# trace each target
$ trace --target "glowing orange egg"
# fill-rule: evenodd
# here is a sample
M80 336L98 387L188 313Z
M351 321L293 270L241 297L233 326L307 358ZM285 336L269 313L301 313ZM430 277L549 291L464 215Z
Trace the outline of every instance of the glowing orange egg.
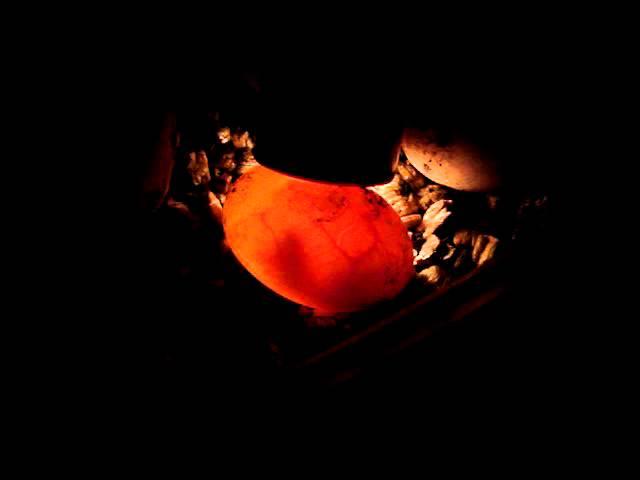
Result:
M375 193L360 187L339 185L302 180L259 166L244 174L234 185L223 206L223 223L229 246L242 265L259 280L277 293L297 303L328 312L345 312L357 310L397 295L413 277L412 246L402 221L389 205Z

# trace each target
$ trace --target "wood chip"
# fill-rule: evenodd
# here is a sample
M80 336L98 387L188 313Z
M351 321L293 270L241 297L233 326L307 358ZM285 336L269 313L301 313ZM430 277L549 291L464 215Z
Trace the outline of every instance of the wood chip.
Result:
M457 250L457 249L454 245L450 243L446 243L445 246L446 250L442 257L442 261L447 261L451 259L455 254Z
M408 230L412 230L418 226L419 226L422 220L422 216L419 214L413 214L409 215L406 215L402 217L401 218L405 226Z
M228 143L231 139L231 133L229 127L225 127L218 130L217 135L219 142L223 144Z
M426 238L425 242L422 246L419 253L415 256L414 261L414 265L420 266L430 259L434 254L440 245L441 241L437 236L433 234Z
M209 198L209 207L212 214L214 218L221 222L222 222L222 205L220 201L213 192L210 191L208 194Z
M401 161L396 168L398 174L402 180L410 185L412 189L416 191L420 189L426 185L427 179L410 164Z
M445 273L441 266L433 265L429 267L420 271L417 275L418 280L425 284L436 286L442 283L445 277Z
M461 229L454 234L453 241L454 245L459 246L469 246L473 243L474 233L467 229Z
M423 232L423 236L425 239L435 232L435 230L441 226L451 214L449 208L453 201L444 199L436 202L428 208L423 217L421 225L421 229Z
M238 149L250 147L254 147L247 131L237 131L232 134L231 139L235 148Z
M472 247L472 261L477 264L480 257L484 249L487 244L488 240L487 236L481 234L475 236Z
M419 212L419 204L415 195L411 194L406 196L402 194L401 180L397 174L396 174L391 182L378 186L370 187L368 188L381 196L396 212L400 216L412 215Z
M191 177L192 183L197 186L208 183L211 179L207 156L204 151L198 151L188 153L188 162L187 169Z
M485 246L477 261L478 266L482 265L493 258L499 243L498 239L492 236L487 236L488 238Z
M490 235L477 233L474 237L472 248L472 261L478 265L483 264L494 256L497 246L499 240L495 237Z
M420 207L426 210L433 204L438 201L445 199L448 194L447 190L443 187L439 185L435 184L431 184L422 188L417 192L418 200Z

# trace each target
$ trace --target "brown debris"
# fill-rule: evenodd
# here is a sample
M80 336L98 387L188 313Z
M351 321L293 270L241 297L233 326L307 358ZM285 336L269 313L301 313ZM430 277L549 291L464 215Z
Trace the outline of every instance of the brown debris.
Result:
M426 210L433 204L438 201L446 198L448 194L447 190L443 187L439 185L435 184L431 184L422 188L417 192L418 200L420 207Z

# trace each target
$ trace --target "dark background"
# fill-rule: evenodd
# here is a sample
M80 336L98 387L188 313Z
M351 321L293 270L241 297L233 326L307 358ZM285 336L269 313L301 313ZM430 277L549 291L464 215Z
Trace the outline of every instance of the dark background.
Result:
M134 173L132 195L118 200L119 212L107 232L118 258L104 278L110 300L101 304L109 314L100 333L108 348L99 363L104 392L118 403L136 402L146 412L156 409L181 418L220 403L230 408L247 404L302 402L343 395L379 399L421 399L426 402L461 401L513 402L518 405L552 405L565 387L567 362L565 313L557 306L560 285L570 272L554 239L555 218L550 221L545 236L537 238L526 256L512 266L508 293L457 325L445 329L346 382L328 389L289 383L272 367L271 354L261 340L265 330L256 314L260 304L236 303L230 298L209 298L195 285L176 284L164 276L160 260L172 249L188 248L187 241L165 230L148 207L139 204L139 191L150 142L160 118L168 110L194 115L211 110L224 111L261 135L296 127L307 121L313 125L311 142L319 145L326 140L325 129L331 131L330 147L350 152L352 142L341 142L342 132L354 130L364 143L377 140L368 127L392 131L400 124L463 128L476 138L494 144L500 152L513 153L508 167L517 187L549 191L552 207L557 189L551 171L561 162L567 135L558 137L557 117L563 109L557 102L562 84L546 85L541 78L552 73L524 63L513 67L467 64L462 68L444 67L419 74L396 63L379 63L372 66L308 62L304 65L273 66L256 71L226 69L203 72L198 81L179 92L189 92L166 109L138 104L124 107L108 121L110 135L101 134L106 150L118 158L122 169ZM348 155L349 169L355 172L368 167L358 155ZM278 121L264 123L266 111ZM169 88L167 98L175 98L176 88ZM256 104L267 106L256 112ZM256 100L263 94L269 101Z

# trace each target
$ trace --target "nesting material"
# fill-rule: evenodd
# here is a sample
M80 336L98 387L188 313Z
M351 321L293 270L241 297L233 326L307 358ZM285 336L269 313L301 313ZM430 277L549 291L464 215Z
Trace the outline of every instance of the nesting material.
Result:
M287 187L278 194L275 208L264 209L265 197L258 198L254 206L261 212L258 216L238 215L242 222L234 227L235 234L226 236L222 243L231 246L242 263L264 283L293 301L310 306L313 325L333 325L336 311L353 311L396 296L412 278L430 288L440 288L451 279L484 265L495 257L501 243L497 237L484 231L475 224L468 224L463 209L471 202L476 202L490 212L496 211L503 201L497 192L474 194L458 191L433 181L403 157L396 165L393 180L386 184L367 188L380 196L369 196L359 187L350 187L346 205L340 202L341 195L329 195L324 211L315 219L312 206L300 202L301 193L315 195L307 188L299 189L295 200ZM224 128L218 130L211 149L184 152L188 183L202 190L212 216L220 221L235 190L244 188L240 178L260 177L264 171L253 154L254 140L247 130ZM369 207L384 211L384 218L398 227L397 234L383 235L384 241L371 242L370 225L378 220L357 214L351 220L343 222L349 232L338 235L326 244L337 245L345 251L325 256L321 250L330 247L313 244L307 248L307 239L313 239L312 243L324 236L332 221L341 221L330 212L352 215L356 197L365 199ZM399 244L407 262L395 280L389 281L389 268L378 269L385 274L379 278L371 274L371 265L388 263L389 255ZM256 255L268 257L275 266L271 271L260 271L239 244L252 237ZM286 229L285 243L276 241L274 229ZM264 181L266 191L274 188L275 179L269 178ZM323 234L307 231L311 226ZM532 200L530 210L539 207ZM343 273L330 273L336 267ZM527 213L528 204L521 209Z

